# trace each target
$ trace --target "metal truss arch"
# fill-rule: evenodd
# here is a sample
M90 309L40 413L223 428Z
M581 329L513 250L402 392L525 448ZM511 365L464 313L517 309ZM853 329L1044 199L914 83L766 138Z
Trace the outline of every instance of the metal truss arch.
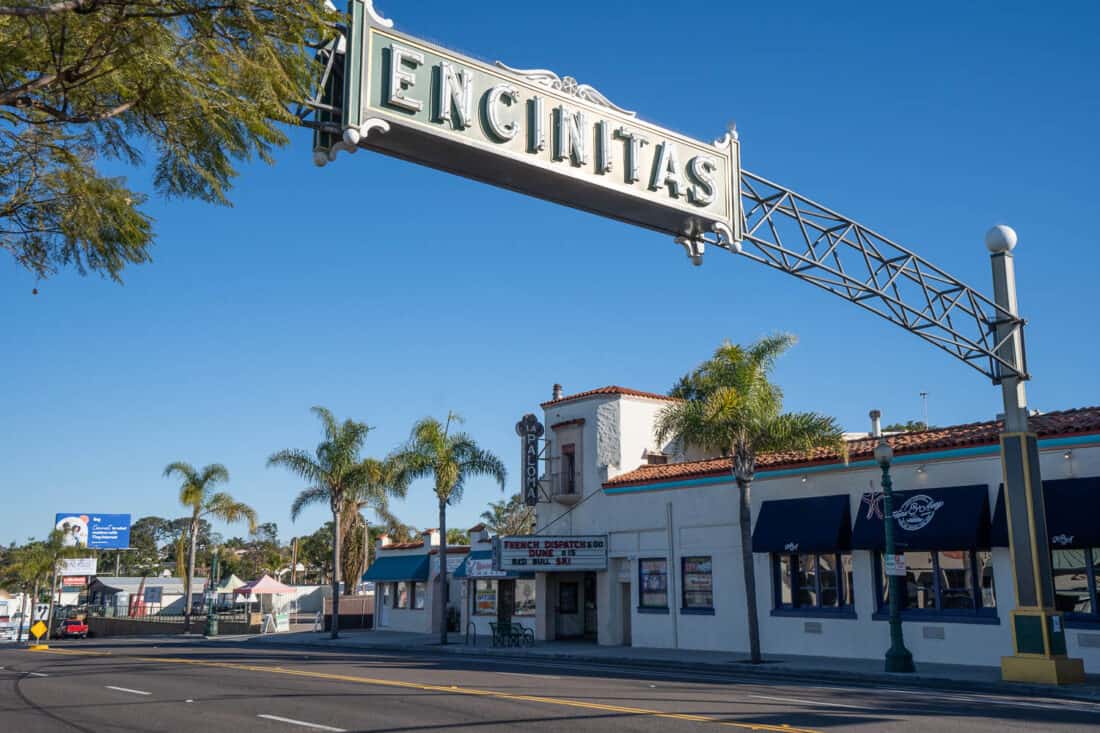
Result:
M738 249L721 242L708 242L828 291L899 326L984 374L996 383L1007 377L1028 380L1027 364L1015 365L1004 348L1018 332L1022 340L1024 321L979 292L913 252L870 229L791 190L748 171L741 170L741 194L744 240ZM1008 325L999 335L997 328Z

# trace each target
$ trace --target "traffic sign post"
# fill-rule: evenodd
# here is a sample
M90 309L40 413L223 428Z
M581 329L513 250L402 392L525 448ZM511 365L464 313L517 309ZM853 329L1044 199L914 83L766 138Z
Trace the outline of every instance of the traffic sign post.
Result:
M47 624L40 620L30 627L30 632L35 638L36 643L28 647L32 650L41 650L48 649L48 645L38 643L48 630Z

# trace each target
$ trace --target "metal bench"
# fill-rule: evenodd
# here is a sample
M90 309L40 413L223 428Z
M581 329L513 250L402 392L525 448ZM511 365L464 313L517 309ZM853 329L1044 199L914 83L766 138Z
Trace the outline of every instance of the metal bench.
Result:
M533 630L516 623L502 624L496 622L489 622L491 633L491 642L493 647L508 647L533 646L535 639Z

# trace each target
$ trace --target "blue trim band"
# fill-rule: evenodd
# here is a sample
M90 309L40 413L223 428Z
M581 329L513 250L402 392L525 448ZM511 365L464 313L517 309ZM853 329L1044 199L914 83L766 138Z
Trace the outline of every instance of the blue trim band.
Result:
M981 446L898 456L894 458L893 465L916 463L926 463L933 460L1000 455L1000 445ZM732 477L721 476L652 483L630 486L603 488L605 494L612 495L681 488L691 488L711 485L732 483ZM818 466L757 472L755 481L793 476L849 469L878 468L872 459L847 464L839 463ZM1052 449L1100 442L1100 435L1092 435L1051 439L1039 441L1040 449L1048 448Z

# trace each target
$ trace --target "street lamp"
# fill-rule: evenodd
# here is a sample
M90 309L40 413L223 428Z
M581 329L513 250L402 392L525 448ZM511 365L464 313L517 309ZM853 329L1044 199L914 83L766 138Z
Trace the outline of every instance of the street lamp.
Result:
M219 625L216 613L215 606L219 567L218 549L215 545L208 579L209 595L207 602L207 613L205 630L204 635L208 637L218 636L219 630Z
M885 656L885 672L910 673L915 671L912 655L904 645L900 609L900 598L901 588L900 577L894 573L896 566L896 549L894 533L892 483L889 470L894 454L885 436L880 434L878 443L874 449L874 458L882 470L882 483L884 509L885 547L889 593L889 621L891 645ZM877 423L877 410L872 413L872 419Z

